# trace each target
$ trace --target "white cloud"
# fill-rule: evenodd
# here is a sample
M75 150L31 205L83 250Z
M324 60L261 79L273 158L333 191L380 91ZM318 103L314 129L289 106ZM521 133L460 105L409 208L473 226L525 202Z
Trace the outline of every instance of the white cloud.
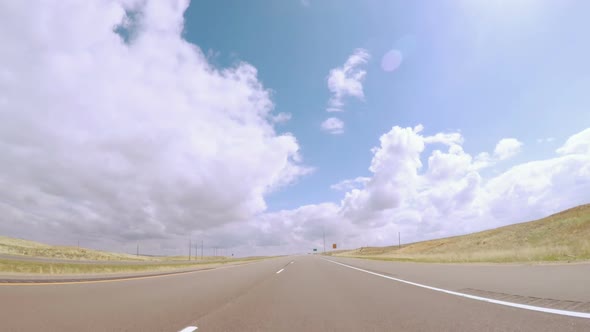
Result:
M271 117L271 121L274 123L284 123L289 121L292 117L293 116L289 113L286 113L282 112L278 114Z
M446 153L442 151L438 150L433 151L431 155L428 159L428 167L427 176L432 180L460 178L473 168L472 163L472 157L463 151L462 147L458 145L451 145Z
M336 242L350 248L371 245L389 245L397 243L397 233L401 232L403 242L408 242L467 233L542 217L587 202L590 189L590 152L586 148L586 131L572 136L559 150L561 154L549 159L532 161L514 166L496 175L484 177L479 171L499 161L499 156L492 156L487 152L476 153L474 157L463 149L463 137L458 133L438 133L430 136L423 134L424 128L419 125L413 128L394 127L380 138L380 145L372 149L373 155L369 168L371 176L342 181L331 187L337 190L347 190L339 204L324 203L261 215L257 221L264 220L261 224L253 222L252 227L266 234L262 237L277 253L304 252L321 245L321 235L324 229L328 243ZM427 145L445 144L445 149L435 149L424 157ZM427 160L424 166L420 160Z
M474 159L473 168L476 170L478 170L489 167L493 165L494 165L495 161L490 155L488 152L482 152L477 155L476 155Z
M344 122L341 120L337 118L333 117L331 117L322 122L321 126L322 130L323 130L331 134L342 134L344 131Z
M342 67L338 67L331 70L327 79L329 89L332 95L328 103L327 112L340 112L344 111L343 107L345 98L350 96L363 100L364 98L363 86L362 83L367 72L360 67L367 63L370 57L368 51L359 48L353 52ZM336 117L331 117L322 122L322 129L332 134L343 134L344 122Z
M347 193L342 201L342 214L357 224L368 222L374 227L385 223L380 217L386 210L399 207L417 186L418 182L417 170L423 166L420 160L420 154L424 149L423 137L418 134L422 127L416 129L395 127L391 131L381 136L380 141L380 147L373 148L373 158L369 169L373 174L364 189L353 189Z
M556 152L562 155L571 154L590 154L590 127L577 134L570 137L563 146L559 148Z
M142 242L142 252L184 254L188 236L205 240L205 247L233 246L238 255L302 252L321 247L324 231L328 243L336 242L345 247L394 244L399 230L405 242L473 231L539 217L588 201L590 189L590 128L571 136L552 158L517 165L495 176L484 176L478 171L518 152L523 144L514 139L500 140L493 154L482 152L471 154L464 150L462 134L455 132L426 135L421 124L413 128L394 127L381 137L369 165L370 176L341 182L332 187L346 191L340 203L320 203L277 212L266 212L265 194L296 180L311 170L301 164L298 141L290 134L278 135L272 125L288 119L289 115L274 112L269 93L259 82L255 68L243 62L225 70L213 67L198 47L181 39L185 1L93 1L77 2L47 1L32 7L16 2L7 2L0 11L0 37L5 45L0 57L0 233L64 244L81 237L82 245L133 251L138 240ZM341 68L345 78L333 82L335 102L346 96L363 98L361 82L365 72L358 69L369 57L360 51ZM113 32L113 27L128 21L128 40ZM330 130L343 131L343 123L335 121ZM437 148L424 156L428 144ZM138 12L131 20L125 13Z
M371 178L366 177L356 177L358 178L344 180L331 186L330 188L334 190L343 191L354 189L366 184L370 179Z
M341 110L344 105L344 98L348 97L352 97L360 99L364 98L363 86L362 83L366 75L366 71L360 67L367 63L370 57L368 51L360 48L353 52L342 67L338 67L331 70L327 79L329 89L332 94L327 111L332 112L339 110Z
M464 139L460 133L436 133L438 134L428 137L424 137L424 142L428 144L435 143L440 143L448 145L461 144L463 144ZM420 126L420 131L422 130Z
M522 147L523 143L514 138L504 138L499 141L494 150L494 156L500 160L505 160L510 158L514 156L520 152Z
M372 177L341 181L336 187L349 188L342 201L338 215L345 228L365 236L347 239L358 246L371 239L372 243L395 243L395 232L384 236L384 229L403 231L407 240L419 240L469 232L537 218L580 204L587 203L590 190L590 151L585 150L585 132L572 136L559 151L572 153L550 159L535 161L515 166L496 176L485 178L478 173L479 169L489 166L497 161L484 151L474 158L462 149L463 138L457 133L439 133L432 136L421 135L423 129L420 125L413 128L394 127L380 139L381 145L373 149L373 158L370 169ZM428 166L424 169L420 160L426 145L443 142L449 146L447 151L433 150L428 158Z
M282 113L274 116L269 92L259 82L256 69L245 62L223 70L213 67L199 48L182 38L183 15L189 1L98 1L68 2L55 0L39 3L32 7L20 2L5 4L0 12L0 34L4 51L0 52L0 199L0 233L26 236L32 230L46 236L72 237L97 235L109 239L129 240L181 236L237 220L247 220L266 209L265 194L298 178L310 170L300 164L299 145L293 135L275 133L273 123L287 120L289 116ZM127 41L114 31L118 25L127 24ZM136 12L132 21L125 13Z

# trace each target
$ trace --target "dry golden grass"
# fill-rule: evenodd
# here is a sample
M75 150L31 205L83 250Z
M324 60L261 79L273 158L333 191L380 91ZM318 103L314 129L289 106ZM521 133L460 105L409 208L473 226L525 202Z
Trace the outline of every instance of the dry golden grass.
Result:
M65 263L61 262L57 263L45 262L21 261L6 259L0 259L0 272L23 274L90 274L113 273L135 273L180 270L206 266L216 266L222 264L227 264L264 259L260 257L247 257L249 258L231 259L226 259L192 262L175 263L167 262L155 262L147 264L117 264L105 262L104 264Z
M34 257L75 260L117 261L137 261L150 262L173 261L187 261L189 256L139 256L131 254L109 252L69 246L54 246L27 240L0 236L0 254L20 255ZM231 258L228 257L218 256L199 256L199 260L212 261L217 261ZM194 255L190 259L195 260Z
M209 256L199 257L199 261L194 261L194 255L191 262L187 262L189 256L174 256L152 257L100 251L76 247L58 246L53 246L31 241L0 236L0 254L20 255L22 256L72 260L72 262L64 262L38 261L22 260L12 257L4 259L0 257L0 273L49 274L88 274L111 273L135 273L153 271L166 271L193 268L205 265L215 266L216 265L263 259L268 257L231 258L220 256ZM92 262L81 262L86 260L97 261L105 261L100 263Z
M54 246L26 240L0 236L0 254L20 255L49 258L79 260L89 260L124 261L128 260L133 261L146 261L157 260L157 258L119 253L115 253L68 246Z
M339 256L358 257L385 260L435 262L527 262L550 261L577 261L590 259L590 203L564 211L539 220L512 225L466 235L420 242L404 245L401 249L396 246L382 247L368 247L333 254Z

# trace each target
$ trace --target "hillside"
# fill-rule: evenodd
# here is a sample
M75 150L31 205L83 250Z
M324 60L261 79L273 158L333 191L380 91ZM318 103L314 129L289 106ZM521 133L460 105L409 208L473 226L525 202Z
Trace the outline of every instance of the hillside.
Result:
M0 236L0 254L19 255L60 259L85 260L126 261L131 260L135 261L156 260L153 258L149 257L118 253L106 252L90 249L66 246L54 246L21 239Z
M574 261L590 259L590 204L585 204L538 220L511 225L476 233L403 245L401 249L396 246L382 247L368 247L334 253L334 256L358 257L389 260L399 260L435 262L515 262L538 261Z

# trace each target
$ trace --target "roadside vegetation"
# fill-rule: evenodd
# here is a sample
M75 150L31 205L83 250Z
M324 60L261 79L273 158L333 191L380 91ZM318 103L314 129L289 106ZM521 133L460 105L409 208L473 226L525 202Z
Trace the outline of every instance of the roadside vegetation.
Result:
M84 274L135 273L165 271L183 270L201 267L212 267L225 264L232 264L263 259L265 257L246 257L248 258L226 259L208 260L188 262L158 262L143 264L116 264L107 262L99 264L78 263L74 262L70 263L60 262L55 263L51 262L45 262L27 261L7 259L0 259L0 273L15 274L46 274L50 275L65 274Z
M146 256L139 256L128 254L107 252L71 246L54 246L21 239L0 236L0 254L18 255L58 259L85 260L125 261L142 261L157 260L157 258Z
M330 253L329 255L338 256L397 261L432 262L534 262L581 261L590 260L590 203L570 209L538 220L516 224L471 234L408 244L401 247L396 246L380 247L366 247L353 250L342 250Z
M142 262L183 261L188 261L188 256L157 256L137 255L102 251L73 246L55 246L22 239L0 236L0 254L13 255L42 258L79 261L83 260L94 261L119 261ZM205 256L198 259L209 261L216 261L230 258L222 256ZM196 259L193 255L192 259Z
M153 271L162 271L181 270L209 266L214 266L262 259L266 257L231 258L222 256L199 256L197 261L194 256L190 262L187 256L147 256L108 252L69 246L54 246L26 240L0 236L0 273L9 274L89 274L112 273L137 273ZM32 258L39 258L39 260L31 259Z

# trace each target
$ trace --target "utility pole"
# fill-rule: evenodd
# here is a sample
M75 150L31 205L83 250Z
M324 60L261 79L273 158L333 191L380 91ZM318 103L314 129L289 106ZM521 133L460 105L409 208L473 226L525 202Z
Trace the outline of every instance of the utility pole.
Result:
M398 248L401 249L401 232L398 232Z
M189 250L188 261L192 260L191 259L192 242L192 241L193 240L189 239Z
M202 239L201 246L201 260L203 260L203 247L204 249L203 245L203 241Z
M137 247L136 256L139 256L139 244L138 242Z

